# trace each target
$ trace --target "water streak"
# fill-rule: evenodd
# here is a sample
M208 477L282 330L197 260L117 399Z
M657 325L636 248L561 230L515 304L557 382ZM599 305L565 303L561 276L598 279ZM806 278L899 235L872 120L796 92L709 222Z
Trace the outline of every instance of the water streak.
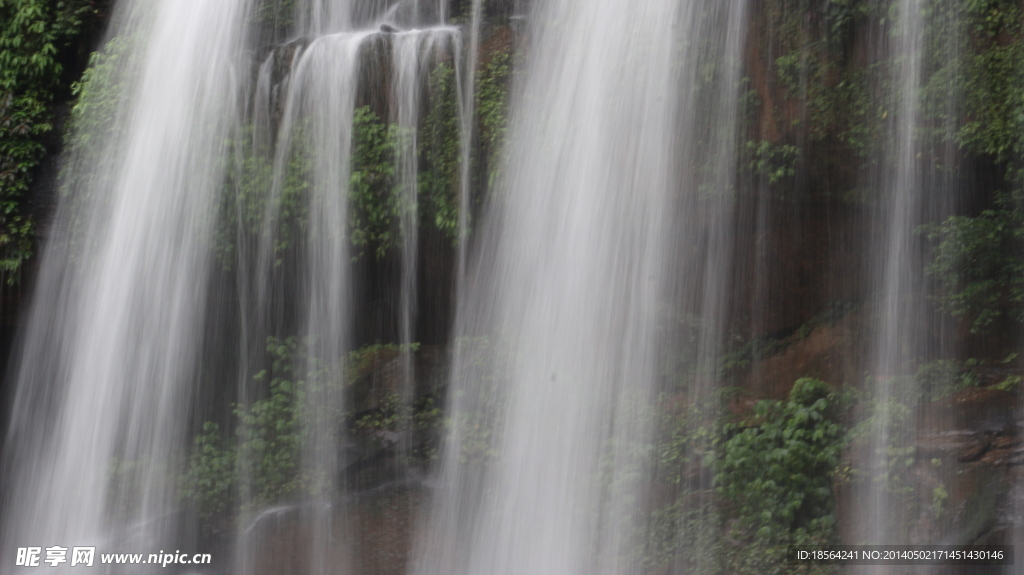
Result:
M166 477L179 465L202 337L197 337L206 307L209 250L218 188L223 176L224 141L240 112L236 99L248 1L216 1L125 2L117 11L111 33L132 48L111 55L121 91L104 96L121 100L114 119L86 116L85 121L112 123L93 134L94 140L76 152L98 162L69 160L74 169L65 182L71 194L61 202L54 226L56 235L45 252L40 284L19 361L13 419L5 437L5 469L15 470L2 515L4 565L13 565L13 547L29 545L100 545L109 550L174 548L176 496Z
M432 515L419 546L414 573L627 573L638 569L635 559L647 462L643 445L651 440L650 411L657 382L659 309L673 283L667 275L673 252L667 219L679 202L672 199L673 185L684 183L685 204L699 206L699 183L725 193L730 172L679 174L672 153L701 150L698 138L714 135L715 167L733 168L736 50L724 67L711 118L695 96L704 43L724 31L732 47L739 47L743 9L708 10L717 26L692 26L688 16L706 13L698 2L604 2L597 6L565 0L534 5L525 78L516 92L505 181L494 193L477 237L460 302L450 408L454 426L445 455ZM728 242L712 240L713 249L697 258L713 273L691 275L682 282L689 289L714 291L721 287L715 263L728 256ZM677 24L687 33L709 34L688 38L693 48L680 54L675 48ZM698 237L705 232L696 209L680 225ZM682 73L672 65L677 57L690 66ZM695 141L681 144L674 129L685 125L681 138ZM721 313L712 300L707 313Z

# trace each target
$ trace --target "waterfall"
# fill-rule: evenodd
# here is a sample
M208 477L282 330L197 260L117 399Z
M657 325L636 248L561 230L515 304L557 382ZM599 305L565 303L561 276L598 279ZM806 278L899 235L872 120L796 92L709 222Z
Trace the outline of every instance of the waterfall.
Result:
M640 515L649 463L642 446L651 440L650 410L659 386L657 360L661 347L673 344L659 340L659 315L668 297L693 300L707 327L701 353L713 363L722 323L722 289L727 277L729 197L735 139L735 108L744 6L712 8L697 2L606 2L596 5L566 0L533 5L529 59L514 101L507 175L488 208L461 294L450 409L453 423L430 519L422 529L414 573L625 573L639 569L631 559L642 531ZM698 89L711 62L721 67L715 79ZM698 254L678 248L697 241ZM672 276L676 255L682 271Z
M880 323L876 349L877 399L880 409L873 433L871 452L876 469L884 469L888 464L888 449L894 425L888 406L895 400L913 401L912 390L896 385L893 377L900 368L900 363L907 360L908 340L916 330L917 310L909 309L903 301L917 275L912 262L912 235L918 221L919 176L915 128L918 124L918 100L921 83L922 5L918 0L902 0L899 5L899 23L892 49L901 62L893 71L892 80L897 87L891 141L894 166L881 180L884 207L882 212L887 220L881 224L879 253L882 261L880 287L878 291ZM887 484L870 490L869 507L870 526L866 532L874 534L878 542L896 542L889 524L894 508L887 494ZM895 432L903 433L912 428L912 422Z
M129 45L116 64L119 110L114 124L96 129L89 144L76 150L66 182L69 191L57 215L18 362L14 416L5 437L5 470L11 470L6 484L2 550L6 559L16 546L101 546L112 551L131 547L152 550L174 543L176 495L166 477L180 465L198 358L203 341L201 325L207 305L206 288L217 191L223 176L224 137L239 119L240 58L247 41L244 26L248 2L233 0L218 2L175 1L125 2L118 8L112 31Z
M352 257L350 246L354 214L344 193L352 184L360 114L356 107L362 91L381 89L361 85L374 75L372 67L386 62L390 70L389 127L383 138L394 138L394 189L383 191L392 197L376 199L395 208L396 225L387 234L394 238L400 265L397 312L397 338L400 344L400 409L412 409L415 370L412 353L417 311L416 289L419 252L419 132L425 92L437 62L447 53L458 68L462 57L460 30L445 26L399 31L379 23L409 23L412 16L399 10L369 9L367 5L311 2L306 30L309 46L285 46L288 71L281 83L281 122L277 130L272 181L256 254L262 294L283 288L287 300L305 306L297 310L305 343L307 387L303 411L309 419L300 423L304 434L299 476L312 483L306 496L311 499L296 509L298 520L310 537L304 550L310 573L327 573L353 568L352 532L344 500L338 498L346 492L346 452L351 441L340 427L346 408L340 383L345 380L344 359L352 344ZM310 194L301 255L295 268L277 269L278 247L283 240L282 209L288 209L292 161L307 155L311 157L308 176ZM240 531L237 560L240 572L261 572L260 554L264 549L264 525L277 516L261 514L252 518L252 528ZM410 429L400 429L397 444L400 463L410 457ZM242 366L242 397L255 397L244 388L254 369ZM297 286L285 277L296 269L303 275ZM255 121L270 115L257 104ZM242 474L257 462L240 462ZM262 100L262 79L258 79L256 98ZM251 494L251 504L264 505L257 494Z
M402 268L396 324L399 340L406 344L403 401L412 404L412 358L408 350L415 339L419 160L418 137L427 89L438 62L450 59L459 77L462 65L461 30L441 25L447 17L445 4L317 2L298 3L292 40L265 47L251 34L252 1L120 3L107 50L114 72L94 85L118 106L103 106L77 128L85 144L68 161L67 194L60 207L20 360L14 414L5 442L5 480L2 551L5 558L24 545L98 546L99 552L163 552L200 546L195 521L180 501L197 487L180 476L196 470L190 456L198 425L209 447L223 454L221 473L236 474L238 482L221 493L243 522L235 537L233 567L237 573L260 573L266 524L287 510L311 533L302 552L308 573L335 573L353 561L345 504L348 439L342 429L344 361L353 346L353 215L349 199L362 94L380 90L364 72L383 61L390 63L391 101L380 114L396 134L394 177L401 220L393 231ZM298 419L270 440L294 446L294 455L262 442L258 419L269 398L287 401ZM292 487L268 486L267 472L294 473ZM388 22L398 26L432 24L428 29L385 30ZM238 303L220 308L221 297Z
M80 83L71 83L108 4L89 0L0 2L0 60L19 70L0 70L0 261L4 310L20 276L31 295L15 334L10 314L0 318L0 344L15 336L0 412L0 572L25 572L30 550L69 548L58 574L71 570L72 547L96 548L96 572L156 573L150 554L213 557L213 564L168 566L186 575L527 575L691 575L795 571L788 550L841 544L988 545L1018 540L1024 507L1024 432L1020 421L1023 217L1024 175L1020 63L1024 61L1024 6L1012 1L874 0L119 0ZM836 567L836 572L891 573L903 566ZM141 560L117 568L109 557L123 553ZM35 239L42 255L21 265Z
M915 453L905 453L919 432L916 413L925 402L920 382L914 375L918 364L956 354L932 334L948 331L930 313L926 299L919 296L926 289L926 259L918 227L929 222L940 221L952 213L957 190L948 166L954 164L954 151L931 149L926 132L929 127L921 111L923 91L927 82L929 28L941 29L944 2L931 7L933 15L929 21L926 3L915 0L900 0L895 24L890 31L881 56L891 63L887 79L890 87L883 97L889 117L879 152L878 168L868 176L879 191L877 214L872 225L871 253L874 257L873 301L875 317L868 386L874 417L870 431L867 467L874 479L863 484L859 497L867 504L859 506L854 521L864 542L877 544L920 543L921 534L906 530L910 505L900 494L901 470ZM931 41L949 45L941 52L948 61L956 62L956 37ZM955 110L956 92L947 92L944 106Z

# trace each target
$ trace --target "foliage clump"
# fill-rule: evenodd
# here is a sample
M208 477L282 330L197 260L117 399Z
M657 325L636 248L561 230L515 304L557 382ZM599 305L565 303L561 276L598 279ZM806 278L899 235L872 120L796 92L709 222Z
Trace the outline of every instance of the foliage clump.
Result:
M92 1L86 0L64 0L57 2L42 0L7 0L0 2L0 273L4 274L8 283L13 283L22 264L32 253L34 222L24 203L35 170L46 153L43 137L53 129L53 104L61 83L63 67L59 58L60 51L75 40L95 11Z
M791 145L773 145L768 141L764 140L759 142L750 141L746 143L746 153L748 157L748 168L755 174L766 179L770 185L775 185L788 178L796 176L796 164L800 151L798 147Z
M351 241L357 252L356 258L361 257L368 248L379 258L384 257L388 250L396 245L395 222L405 207L396 176L396 162L400 135L398 125L383 123L368 105L355 110L353 124L353 143L352 172L350 182L350 195L353 205L350 215Z
M975 46L963 57L962 86L952 86L962 90L968 120L963 122L956 137L958 144L965 150L975 154L992 156L997 163L1007 165L1013 171L1019 170L1024 152L1024 87L1020 83L1021 72L1024 68L1024 40L1019 3L1011 0L971 0L965 4L969 35ZM1018 174L1011 174L1011 179L1018 179Z
M447 63L441 63L430 74L430 110L424 121L424 126L419 138L419 154L423 161L418 183L420 196L424 199L423 217L428 221L432 219L436 228L449 238L457 240L459 223L458 185L460 181L461 153L461 122L459 111L455 69Z
M246 127L239 136L228 141L224 185L213 243L214 254L226 271L233 269L238 259L246 257L238 248L267 242L266 249L272 254L275 267L282 265L287 255L300 241L308 220L308 195L311 185L312 159L306 122L299 122L289 140L289 150L280 167L282 174L275 177L275 159L266 154L253 149L252 125Z
M514 57L510 47L492 53L480 72L476 85L477 110L480 126L480 139L481 155L485 166L488 188L492 187L499 176L507 132L510 86L513 77Z
M976 216L952 216L943 222L923 227L930 239L936 242L935 256L927 271L938 281L941 290L936 300L942 310L955 316L970 318L970 332L976 334L989 332L1003 317L1019 322L1024 321L1024 260L1021 249L1024 244L1024 213L1020 205L1022 198L1019 194L1000 194L992 208L984 210Z
M959 37L961 54L952 59L936 73L933 91L940 94L959 93L961 102L944 121L954 123L953 143L968 157L986 158L993 163L999 181L991 205L973 214L950 216L945 221L920 228L935 245L933 259L927 270L939 289L934 299L942 311L967 320L972 334L988 334L1007 320L1018 323L1024 321L1024 265L1021 260L1024 220L1021 187L1024 183L1024 91L1020 81L1024 63L1024 28L1020 3L1010 0L972 0L961 5L964 32ZM936 107L926 99L927 109Z
M818 545L834 543L836 521L832 481L839 464L844 438L844 430L838 419L841 398L822 381L804 377L795 383L787 401L762 401L757 404L755 416L762 421L758 425L742 428L730 423L725 426L715 478L718 491L734 505L737 521L734 535L749 539L762 551L755 557L742 558L741 562L756 561L760 573L784 572L785 545Z
M232 508L236 498L250 499L254 505L274 502L297 491L302 480L298 475L303 437L311 432L302 420L307 389L316 376L304 377L297 371L294 362L299 342L293 337L282 340L268 337L267 352L272 358L271 367L256 374L253 380L269 386L266 396L248 404L235 404L233 414L237 424L233 440L224 434L216 423L208 422L203 425L202 433L195 437L191 459L183 480L184 496L195 503L203 516L209 518L224 514ZM247 486L240 486L238 475L240 466L246 469ZM249 493L243 494L238 491L244 488Z
M189 464L182 478L182 494L196 507L206 522L225 519L237 510L244 514L264 506L295 498L323 496L332 480L302 466L302 459L309 449L315 449L325 429L340 439L346 436L389 437L406 430L425 431L443 426L441 415L432 398L420 398L408 405L395 393L387 395L372 409L358 413L351 410L343 411L339 400L354 382L352 374L363 374L384 356L392 359L402 353L415 351L419 345L370 345L351 352L344 360L344 367L310 356L307 343L293 336L284 339L269 337L266 349L270 365L253 377L254 388L261 391L253 402L234 404L232 411L233 435L214 422L204 422L201 432L194 437ZM409 451L415 463L425 463L434 457L434 447L428 443Z

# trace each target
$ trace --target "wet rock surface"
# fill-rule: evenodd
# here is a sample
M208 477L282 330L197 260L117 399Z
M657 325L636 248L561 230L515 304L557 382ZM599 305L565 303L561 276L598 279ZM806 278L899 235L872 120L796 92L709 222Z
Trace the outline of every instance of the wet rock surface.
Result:
M1010 522L1014 507L1010 501L1012 488L1018 480L1019 467L1024 461L1024 442L1018 420L1018 399L1016 393L995 389L973 388L960 391L921 409L918 420L920 425L916 441L917 461L910 476L910 484L915 491L919 512L911 525L914 539L939 544L984 544L1005 541L1005 534L999 535Z
M305 575L315 572L310 561L315 527L308 514L319 511L326 514L324 523L330 531L319 535L327 537L331 553L324 573L359 573L367 575L400 575L405 573L412 545L413 527L428 495L424 487L415 483L396 483L351 496L342 501L332 502L330 509L314 509L307 505L282 506L268 511L254 520L247 528L254 550L253 563L256 575Z

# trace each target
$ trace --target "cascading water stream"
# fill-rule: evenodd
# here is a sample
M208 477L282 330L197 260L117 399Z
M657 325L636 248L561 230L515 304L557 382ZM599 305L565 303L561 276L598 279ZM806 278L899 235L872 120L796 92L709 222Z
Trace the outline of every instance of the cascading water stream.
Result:
M264 216L259 268L272 281L280 206L288 200L283 196L293 154L309 154L313 157L310 175L311 196L303 262L306 310L305 331L310 361L306 371L326 383L345 379L340 360L350 346L349 259L349 209L341 191L348 189L352 171L354 120L361 70L369 56L379 53L381 46L390 46L392 115L397 134L394 201L398 207L397 236L401 263L398 314L398 337L401 344L401 403L411 405L414 373L411 351L416 317L416 277L418 254L418 206L419 150L417 134L424 90L437 57L448 52L457 66L462 56L458 29L441 27L406 31L381 30L333 32L313 39L306 48L296 50L287 80L268 211ZM336 428L345 407L338 389L325 384L321 390L308 393L305 410L312 415L312 432L306 440L300 476L313 478L321 500L303 508L311 538L309 553L312 573L334 572L351 563L347 527L332 499L344 489L337 474L343 462L337 458L347 440ZM349 12L314 2L309 32L315 35L317 30L343 22L355 22L367 16L356 7ZM244 530L239 559L243 572L258 572L255 556L262 546L260 531ZM400 430L399 448L408 459L408 430ZM257 122L268 114L257 107Z
M473 117L476 109L475 102L475 91L483 0L472 0L470 32L465 79L459 89L462 130L460 141L461 150L460 179L458 206L459 219L458 224L458 254L456 274L455 301L460 301L463 293L466 270L467 242L469 234L470 212L470 181L473 135ZM459 74L460 81L464 75Z
M160 548L196 547L189 518L176 514L180 506L174 469L184 461L189 419L206 415L194 405L192 390L207 359L202 351L204 331L226 320L203 304L209 289L221 294L210 271L219 263L234 271L237 308L238 333L238 410L247 410L264 394L254 387L268 338L295 328L302 335L294 373L306 375L298 473L308 494L298 513L312 535L305 550L309 573L325 573L348 569L350 552L344 521L338 522L336 499L345 489L339 456L347 440L338 428L344 404L335 382L344 379L342 360L352 345L349 199L355 109L361 69L372 44L392 47L395 121L410 146L397 154L405 218L398 231L403 239L400 338L411 344L415 319L417 139L423 89L442 54L461 67L461 31L447 26L393 33L379 28L386 5L311 2L298 8L305 38L276 47L254 71L252 105L246 113L239 104L249 91L243 76L249 1L122 4L112 37L124 37L115 67L121 81L107 80L123 103L113 130L89 133L94 142L73 165L68 181L74 193L63 205L54 228L64 233L49 248L37 303L23 354L16 412L35 416L14 418L6 439L5 458L18 473L7 478L2 555L36 537L45 545L99 545L104 549L155 552ZM267 503L258 486L261 453L242 449L236 459L239 511L257 518L275 516L255 513ZM239 529L234 567L238 573L259 572L260 529ZM216 218L230 214L238 224L227 263L214 260ZM221 196L227 170L236 198L224 204ZM294 245L297 264L282 268L283 251ZM306 216L299 229L287 227L297 208ZM250 203L254 194L265 194L255 219ZM405 12L395 23L416 23L417 12ZM447 17L440 2L435 10L428 20ZM295 197L297 176L308 191ZM241 127L246 118L253 123L251 136ZM120 482L109 485L112 464ZM235 144L233 157L224 142Z
M449 48L456 66L455 77L462 77L457 65L463 59L458 31L453 28L435 28L394 33L392 37L392 99L396 108L394 122L399 131L399 145L396 170L398 174L399 203L401 212L398 235L402 238L399 316L399 343L401 347L401 404L406 409L412 409L416 375L413 358L413 350L417 312L417 278L419 251L419 142L417 131L421 121L422 84L429 78L431 62ZM402 429L400 442L404 460L410 457L411 429Z
M866 504L858 507L854 521L865 542L880 544L921 543L922 534L907 530L909 507L906 496L900 495L900 469L907 457L916 457L910 449L921 430L916 415L925 392L914 372L919 363L951 355L931 333L945 331L939 326L929 329L933 320L923 296L926 261L918 227L925 223L944 220L953 210L953 199L957 191L949 166L955 165L954 152L930 148L926 130L946 127L928 125L921 109L928 71L929 42L949 45L930 57L955 62L958 54L945 52L956 49L958 38L929 38L935 30L948 29L957 35L956 8L940 1L930 6L918 0L902 0L898 6L898 19L883 55L892 65L888 79L891 118L883 145L880 173L873 176L880 194L872 251L877 257L873 302L876 320L872 350L869 393L874 403L874 420L870 432L867 467L876 479L865 483L860 497ZM948 91L942 95L943 108L954 110L957 94ZM890 572L885 567L870 572Z
M54 227L60 233L48 246L37 296L19 362L15 416L5 436L5 470L15 470L6 496L0 553L13 558L13 547L26 545L61 546L103 545L110 549L171 547L177 527L175 492L165 477L179 462L201 338L214 207L223 167L213 160L222 154L224 138L238 117L237 97L240 58L246 41L243 25L249 3L239 0L212 3L199 1L129 2L119 7L112 34L122 36L130 49L118 63L120 112L113 125L98 130L89 146L76 150L66 184L72 196L61 204ZM112 462L121 461L120 482L110 483Z
M912 325L917 316L903 301L915 281L912 248L913 232L918 221L919 178L915 129L918 124L917 110L921 84L922 6L920 0L902 0L899 4L899 23L892 54L896 63L892 78L896 90L894 118L892 129L892 157L895 161L892 171L881 181L884 206L881 211L887 219L882 225L880 237L885 238L877 253L884 254L878 298L880 323L875 351L875 393L879 411L872 436L871 468L884 470L888 464L891 433L906 434L914 424L897 425L889 408L894 401L913 402L912 391L898 384L897 374L905 361L916 326ZM893 512L898 509L889 498L889 485L880 485L870 489L867 532L875 539L871 543L897 542L896 533L892 530Z
M951 124L958 114L960 93L945 83L959 72L963 8L954 2L925 3L918 0L900 0L896 20L882 57L891 64L887 79L887 115L892 114L880 149L879 170L869 177L880 193L877 216L872 223L871 255L875 263L871 286L873 325L867 392L872 403L873 419L866 442L865 468L869 473L856 496L866 504L856 506L852 519L858 542L920 544L933 542L927 528L906 529L912 524L913 494L907 495L906 476L914 460L923 457L921 440L952 422L920 420L919 414L928 408L935 392L921 376L921 369L959 354L949 337L954 325L937 317L927 303L929 251L923 245L921 225L943 220L955 212L956 198L964 185L956 171L958 152L953 146L955 129ZM862 568L869 573L890 573L891 567ZM955 478L943 477L942 482L955 482Z
M642 530L640 516L648 463L642 447L651 437L649 410L658 387L656 362L662 345L657 339L658 311L669 289L679 289L705 313L708 338L721 338L721 289L728 270L716 263L729 256L728 231L729 211L704 205L728 206L729 202L701 202L701 192L728 195L735 139L736 63L742 36L743 6L709 8L697 2L607 2L594 6L567 0L534 5L525 77L515 100L507 175L482 222L460 303L450 408L453 423L430 520L422 529L413 573L627 573L639 568L630 558ZM676 240L701 242L696 258L683 257L682 278L669 275ZM716 79L701 91L698 81L711 61L720 66ZM681 231L667 229L667 213L684 217ZM720 54L704 44L724 34L727 39ZM681 151L689 151L688 161L679 166L671 159ZM676 51L676 33L687 37L686 49ZM709 340L702 354L717 354ZM673 200L673 185L685 186Z
M399 315L399 344L404 347L401 351L401 405L406 408L411 408L415 384L415 369L412 349L416 311L416 278L419 242L418 177L418 141L416 133L420 98L420 53L421 35L415 32L404 32L395 35L393 39L392 59L393 63L393 98L397 106L396 121L400 131L400 139L397 160L398 184L401 196L402 212L399 223L402 242ZM411 441L411 430L404 428L400 442L404 460L408 458Z
M1009 151L1004 79L1021 31L981 4L934 0L875 2L644 0L122 0L72 114L62 192L12 373L10 420L0 451L0 572L27 546L97 546L98 553L212 552L215 566L174 568L188 575L325 575L337 573L475 575L763 572L781 568L786 544L1001 542L1013 535L1022 514L1019 414L1006 407L1019 385L1019 362L988 352L1019 316L992 308L995 337L967 335L973 309L932 307L973 286L970 240L994 252L991 229L1020 222L1011 207L1019 165L995 174L992 141ZM1017 293L1017 270L984 287L986 297ZM996 242L1012 261L1021 236L1013 229ZM890 573L899 568L869 565L849 572ZM0 121L9 109L0 88Z
M283 171L293 146L305 146L312 157L309 205L303 264L305 275L302 284L306 304L304 326L310 357L306 372L319 378L308 389L304 407L311 420L302 423L311 429L302 444L301 474L313 484L310 490L316 502L304 510L304 521L311 525L312 539L308 550L312 574L330 573L345 554L344 541L335 541L330 499L338 490L337 478L339 443L335 421L343 406L338 391L326 383L343 377L338 362L349 346L350 317L347 222L348 202L343 193L349 186L353 117L361 47L372 32L341 32L317 38L304 50L292 73L277 152L276 171ZM275 185L272 194L281 194L281 185ZM317 362L327 363L322 371Z

